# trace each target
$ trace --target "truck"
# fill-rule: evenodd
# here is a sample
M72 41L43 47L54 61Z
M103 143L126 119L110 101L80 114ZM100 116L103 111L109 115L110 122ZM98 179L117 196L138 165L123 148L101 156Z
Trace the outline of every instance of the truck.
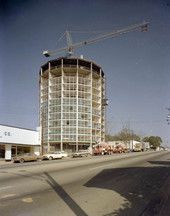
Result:
M142 150L142 144L140 143L136 143L133 148L133 151L136 152L141 152Z
M93 146L93 152L92 150L93 154L94 155L102 155L111 154L112 153L112 149L111 146L106 143L99 143L101 144L97 144Z
M115 146L113 149L113 153L125 153L127 151L123 146L119 145Z

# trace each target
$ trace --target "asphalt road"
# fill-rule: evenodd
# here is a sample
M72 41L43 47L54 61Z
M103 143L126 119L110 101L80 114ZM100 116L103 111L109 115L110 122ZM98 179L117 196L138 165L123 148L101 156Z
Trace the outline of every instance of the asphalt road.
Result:
M163 151L161 152L131 153L120 155L107 156L60 160L50 162L34 163L28 163L21 165L11 166L0 169L0 216L71 216L75 215L82 216L111 216L116 215L125 216L145 216L156 215L165 216L170 215L167 203L170 195L168 186L170 181L170 152Z

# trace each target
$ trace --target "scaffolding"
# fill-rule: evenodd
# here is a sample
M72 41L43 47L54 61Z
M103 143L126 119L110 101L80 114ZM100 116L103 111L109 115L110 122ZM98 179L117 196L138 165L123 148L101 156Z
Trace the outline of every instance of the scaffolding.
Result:
M101 67L94 63L83 59L75 58L58 58L60 59L51 60L41 67L40 76L40 123L42 134L43 152L49 152L55 150L67 150L77 151L83 148L101 142L105 141L105 105L103 102L105 99L105 77Z

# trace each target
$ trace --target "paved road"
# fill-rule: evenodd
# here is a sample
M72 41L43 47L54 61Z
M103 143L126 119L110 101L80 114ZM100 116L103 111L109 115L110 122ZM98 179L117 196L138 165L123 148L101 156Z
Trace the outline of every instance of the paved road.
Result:
M170 178L170 152L147 152L145 153L136 153L119 155L95 157L91 158L73 159L55 161L48 163L33 163L19 166L0 169L0 216L72 216L76 215L81 216L111 216L116 215L125 216L136 216L154 215L167 216L169 210L167 205L169 192L168 186Z

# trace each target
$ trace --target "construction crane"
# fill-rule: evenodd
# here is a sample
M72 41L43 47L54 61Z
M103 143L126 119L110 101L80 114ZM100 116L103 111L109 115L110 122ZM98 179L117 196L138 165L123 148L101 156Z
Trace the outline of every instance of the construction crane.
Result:
M75 43L72 43L72 39L69 31L66 31L65 34L67 41L67 46L62 48L57 49L53 51L47 51L49 50L43 51L43 55L46 57L50 57L50 56L58 54L64 51L66 52L66 57L71 57L73 54L74 50L85 45L89 45L109 38L113 38L123 34L125 34L132 31L136 31L138 30L142 32L146 32L148 30L148 26L149 22L143 22L143 23L132 25L122 29L112 31L108 33L102 34L94 38L87 40Z

